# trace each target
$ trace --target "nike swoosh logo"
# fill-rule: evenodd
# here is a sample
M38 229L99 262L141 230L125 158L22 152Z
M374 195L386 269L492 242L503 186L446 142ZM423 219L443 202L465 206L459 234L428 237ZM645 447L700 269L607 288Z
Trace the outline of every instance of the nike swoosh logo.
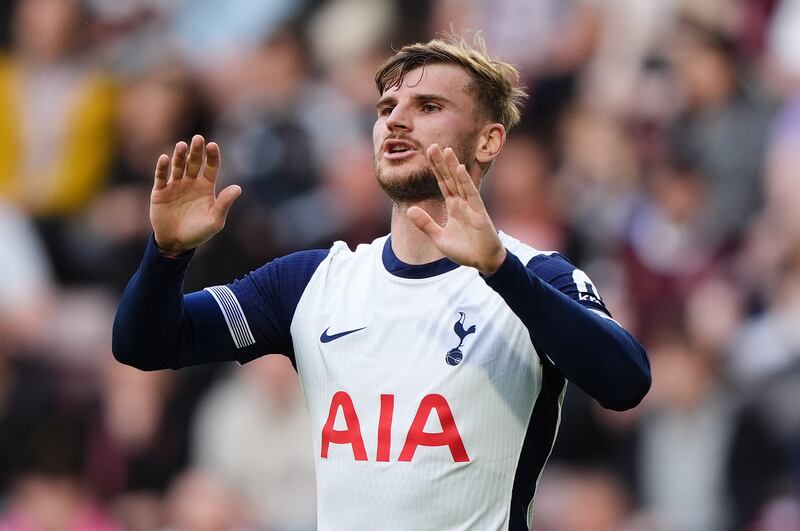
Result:
M347 335L357 332L366 328L367 326L360 328L342 332L331 335L328 335L328 331L330 328L329 326L321 335L319 340L323 343L327 343L335 340Z

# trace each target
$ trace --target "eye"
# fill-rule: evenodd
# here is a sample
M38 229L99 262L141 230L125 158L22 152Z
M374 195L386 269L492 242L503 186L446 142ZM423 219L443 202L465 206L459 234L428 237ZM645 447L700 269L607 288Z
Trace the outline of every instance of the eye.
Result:
M423 112L428 113L433 113L439 111L441 108L437 105L431 103L427 103L422 106L422 108Z
M379 108L378 112L379 116L389 116L394 108L394 106L384 106L380 108Z

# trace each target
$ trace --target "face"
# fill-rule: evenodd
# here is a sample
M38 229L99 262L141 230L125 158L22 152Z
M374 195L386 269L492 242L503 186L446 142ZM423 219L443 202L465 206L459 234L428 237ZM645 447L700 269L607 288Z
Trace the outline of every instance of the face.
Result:
M377 103L377 118L373 130L376 178L391 199L397 203L411 203L431 199L442 199L441 193L426 157L426 150L433 143L453 148L459 160L471 173L476 164L475 150L478 128L476 102L469 89L471 78L467 72L455 65L434 64L408 71L400 87L388 87Z
M77 29L80 23L80 13L77 2L73 0L24 0L19 2L15 13L13 29L18 47L27 54L42 60L55 61L69 53L77 37Z

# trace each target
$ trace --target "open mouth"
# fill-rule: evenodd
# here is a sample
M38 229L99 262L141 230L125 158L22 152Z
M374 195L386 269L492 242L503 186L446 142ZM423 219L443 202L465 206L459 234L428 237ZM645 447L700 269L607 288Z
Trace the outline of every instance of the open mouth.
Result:
M391 160L397 160L409 157L416 153L416 149L414 145L408 142L400 140L387 140L384 144L384 157Z

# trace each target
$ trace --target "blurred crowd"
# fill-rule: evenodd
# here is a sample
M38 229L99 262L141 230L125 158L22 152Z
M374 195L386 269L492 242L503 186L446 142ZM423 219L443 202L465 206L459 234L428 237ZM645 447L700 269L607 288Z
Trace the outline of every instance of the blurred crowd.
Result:
M388 233L389 204L374 181L371 130L375 117L374 69L394 48L452 28L482 31L492 52L519 66L530 93L522 121L482 186L496 226L539 249L559 250L592 276L614 317L640 338L651 356L654 384L642 406L623 414L606 412L573 386L567 394L558 442L537 490L535 531L788 531L800 529L800 0L167 0L19 0L0 3L0 531L225 530L300 531L315 528L314 470L308 422L294 370L285 358L270 355L241 367L203 366L174 372L142 373L114 362L110 350L111 324L119 295L138 264L149 234L148 197L156 158L196 132L221 144L224 184L239 183L244 189L223 232L199 250L188 275L186 291L231 281L277 256L342 240L351 245Z

